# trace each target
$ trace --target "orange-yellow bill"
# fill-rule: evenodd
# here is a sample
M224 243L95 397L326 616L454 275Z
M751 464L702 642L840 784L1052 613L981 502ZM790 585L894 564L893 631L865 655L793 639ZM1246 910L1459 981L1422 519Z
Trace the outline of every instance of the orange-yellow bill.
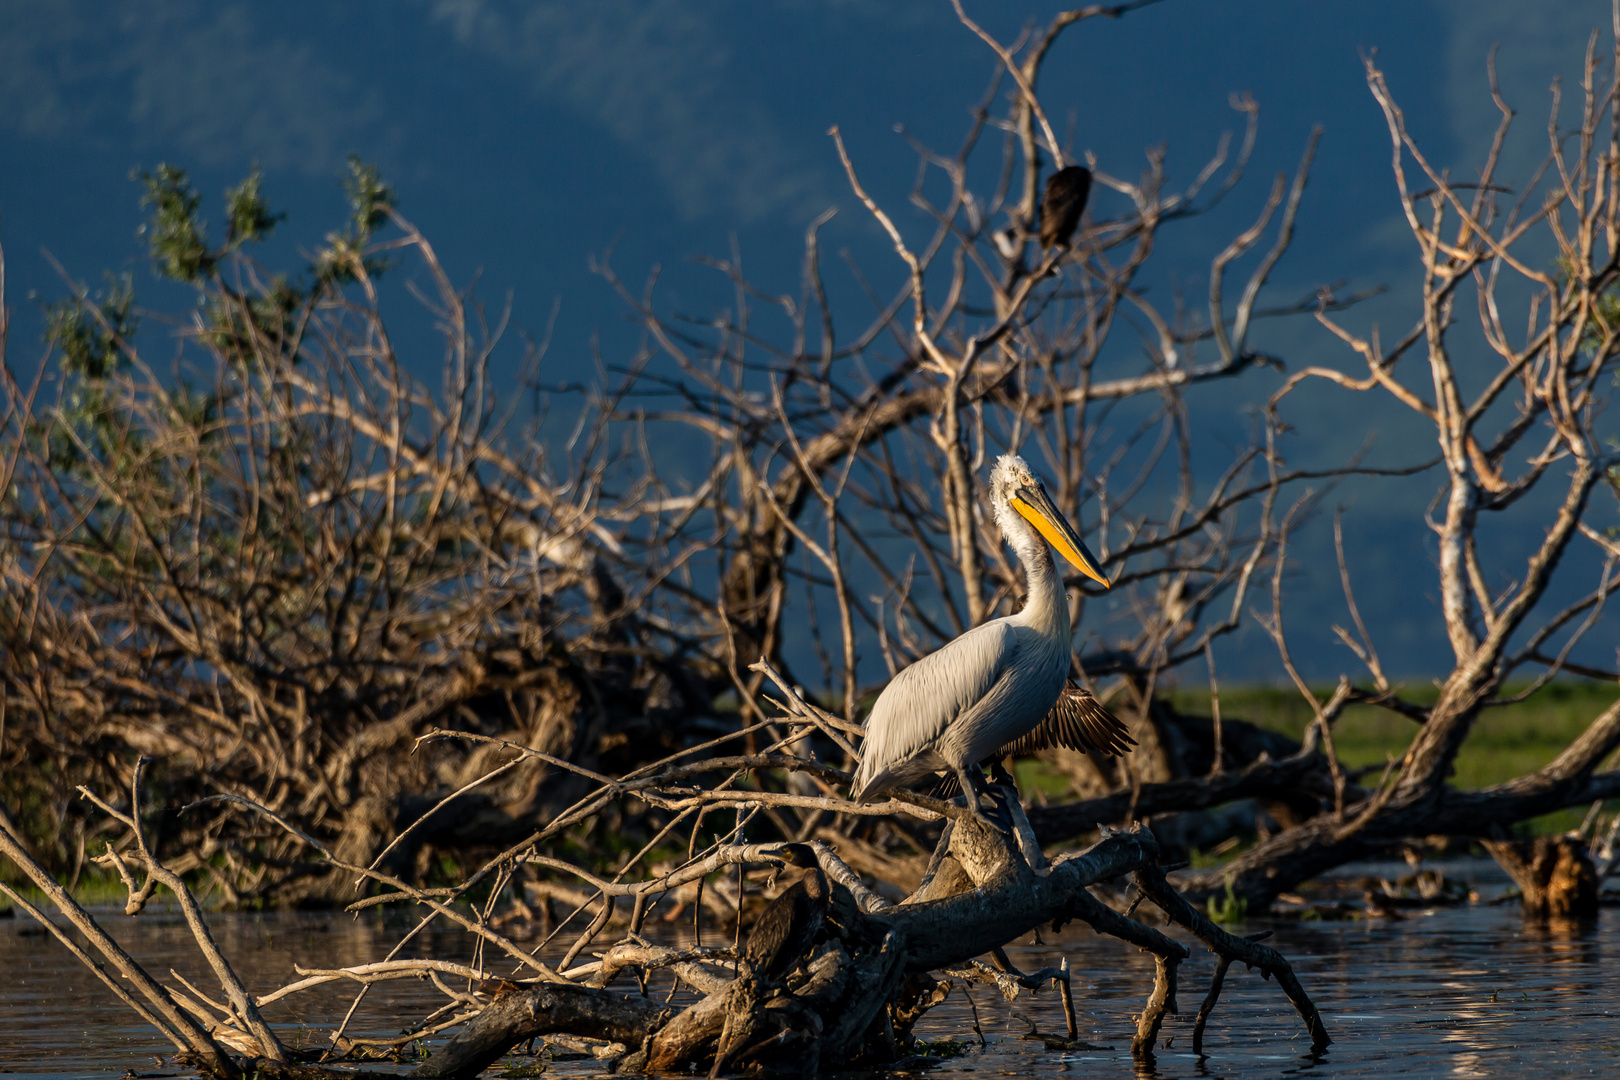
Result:
M1037 484L1020 488L1011 498L1012 507L1032 524L1051 545L1081 572L1107 588L1112 587L1095 558L1069 523L1057 510L1042 487Z

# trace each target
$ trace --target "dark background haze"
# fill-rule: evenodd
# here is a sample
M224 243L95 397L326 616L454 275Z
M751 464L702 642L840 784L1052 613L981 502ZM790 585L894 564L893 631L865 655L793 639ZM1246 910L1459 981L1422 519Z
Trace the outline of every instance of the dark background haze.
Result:
M633 288L662 265L658 310L706 315L730 305L729 285L688 258L740 250L745 270L765 289L797 295L805 225L828 206L842 211L823 234L825 251L847 247L881 294L891 295L903 269L847 188L826 130L838 123L869 189L910 229L924 226L905 199L917 166L896 125L944 152L954 151L993 71L991 52L959 24L946 0L640 0L230 4L199 0L0 0L0 231L13 324L8 363L28 373L42 354L39 307L69 291L44 252L93 288L106 270L131 272L144 305L183 308L184 292L160 285L147 267L132 169L167 162L189 170L217 224L220 193L260 163L271 205L289 214L262 260L290 268L344 218L338 175L349 152L376 163L457 281L471 282L494 309L510 299L515 324L539 338L558 312L543 380L574 383L594 378L593 347L607 364L626 361L638 338L620 303L587 264L603 255ZM1404 331L1416 309L1399 295L1418 267L1389 176L1389 141L1359 58L1374 49L1425 153L1463 179L1480 163L1498 117L1487 92L1485 57L1496 43L1502 91L1522 117L1501 179L1525 181L1544 156L1549 84L1558 76L1574 91L1588 34L1611 20L1608 4L1589 0L1381 0L1329 3L1172 0L1113 21L1096 19L1068 31L1044 68L1041 95L1061 136L1115 176L1136 177L1148 148L1165 144L1173 183L1190 180L1226 130L1242 131L1228 96L1247 91L1261 105L1261 137L1248 178L1217 214L1179 229L1155 288L1181 288L1202 305L1209 257L1258 212L1274 172L1294 169L1312 124L1325 128L1293 247L1273 278L1272 302L1294 301L1330 280L1393 290L1344 318L1351 326ZM1363 613L1392 673L1421 679L1449 665L1422 511L1439 479L1346 485L1327 506L1344 504ZM1324 388L1297 395L1294 463L1338 464L1376 431L1373 462L1429 457L1424 431L1366 399ZM1346 619L1322 519L1299 548L1290 622L1302 662L1312 678L1354 668L1327 628ZM1293 368L1360 363L1308 317L1269 326L1257 340ZM1027 20L1047 21L1057 5L975 1L968 10L1005 41ZM1274 653L1252 632L1229 645L1226 672L1253 680L1277 677ZM1281 378L1268 371L1251 382L1194 391L1193 409L1240 410ZM1541 529L1531 517L1484 557L1505 582ZM865 326L872 309L832 258L833 293L850 326ZM402 347L421 374L435 373L442 355L428 336ZM1590 636L1587 657L1613 661L1614 620ZM1599 495L1596 525L1614 524L1613 501Z

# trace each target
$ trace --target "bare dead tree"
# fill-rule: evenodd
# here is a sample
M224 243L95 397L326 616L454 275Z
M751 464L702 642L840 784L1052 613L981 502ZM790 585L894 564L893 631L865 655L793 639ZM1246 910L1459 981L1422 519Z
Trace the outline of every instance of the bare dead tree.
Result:
M158 372L139 343L129 294L79 291L53 315L54 366L27 385L6 366L6 558L0 570L6 754L53 762L51 771L6 768L7 797L46 813L4 839L4 854L122 966L120 953L21 838L54 835L42 854L69 878L89 862L119 875L137 912L160 885L181 903L224 996L138 977L138 1008L208 1071L296 1074L296 1061L257 1016L262 1005L325 983L428 977L447 1001L390 1046L472 1022L421 1075L468 1075L534 1033L624 1044L611 1055L658 1070L713 1061L724 1029L733 1066L792 1052L831 1065L892 1057L943 991L929 972L961 967L1037 925L1079 919L1156 954L1159 977L1132 1044L1147 1055L1174 1000L1183 945L1095 900L1086 886L1132 873L1146 897L1217 952L1277 976L1320 1047L1328 1035L1279 954L1216 929L1165 884L1150 832L1113 834L1083 854L1048 862L1021 807L1005 796L1004 833L954 821L955 807L913 794L859 808L836 795L857 755L863 650L875 636L894 665L1015 601L1019 583L978 505L976 476L995 449L1037 444L1068 512L1094 504L1099 547L1137 599L1120 643L1090 665L1150 703L1157 679L1237 627L1250 581L1283 539L1276 501L1305 475L1283 469L1268 431L1211 486L1193 475L1186 389L1259 368L1247 338L1254 319L1302 309L1258 307L1269 274L1288 244L1312 157L1276 184L1257 221L1215 257L1210 326L1159 312L1137 282L1161 229L1206 210L1238 183L1254 141L1256 111L1235 160L1224 141L1199 177L1172 193L1158 155L1134 183L1094 169L1125 213L1089 222L1067 250L1030 259L1035 185L1048 157L1063 162L1035 89L1042 58L1064 27L1124 8L1071 13L1012 50L987 37L1002 68L955 156L917 147L925 172L913 199L928 227L920 243L863 189L857 166L833 134L853 192L892 240L904 281L856 341L838 345L812 225L801 298L762 296L726 261L735 308L706 328L668 318L618 284L656 345L616 384L580 389L572 436L560 449L491 387L491 364L506 331L459 291L371 170L351 167L352 223L317 251L304 286L290 286L251 259L249 245L275 226L254 178L229 194L227 238L210 247L190 184L174 169L146 178L155 260L200 293L172 372ZM317 895L362 907L407 903L452 923L477 940L475 966L381 959L254 996L213 946L188 878L229 902ZM905 836L929 862L907 904L882 900L826 845L817 850L835 886L834 936L787 988L720 976L702 922L743 918L731 869L776 865L775 847L745 842L748 829L802 842L833 835L857 863L905 867L886 844ZM449 357L441 389L411 378L381 314L377 277L407 262ZM822 674L828 712L808 702L784 670L804 638L785 613L836 609L839 647ZM545 936L575 935L553 964L496 928L500 897L578 899ZM1122 305L1147 320L1148 371L1103 376ZM691 947L656 946L639 936L651 911L666 899L695 917ZM1000 132L1004 180L988 195L970 190L967 169L986 132ZM677 424L709 436L709 461L672 463L650 449ZM1232 306L1221 295L1224 272L1272 229L1271 247ZM650 1004L645 980L662 971L702 997L680 1010ZM617 823L638 837L638 854L609 864L588 837ZM931 586L892 565L885 528L917 547ZM759 303L786 312L791 348L754 328ZM430 851L471 860L459 877L422 880ZM647 856L672 836L686 838L686 860L649 868ZM580 956L621 918L627 934L595 963ZM496 962L517 965L490 993L446 981L490 977ZM330 1035L340 1053L364 1047L343 1022ZM71 814L61 796L72 789L101 815ZM925 197L933 172L950 182L943 206ZM1151 494L1165 473L1176 487L1168 504ZM1020 986L1067 978L1011 972Z
M1312 729L1326 742L1345 703L1365 700L1394 710L1419 725L1399 766L1383 783L1249 850L1220 874L1250 903L1267 903L1280 891L1399 838L1437 833L1501 837L1506 827L1537 814L1620 795L1620 772L1601 768L1620 743L1620 704L1595 715L1585 732L1545 768L1482 791L1459 791L1446 782L1456 758L1479 718L1493 708L1523 699L1561 674L1614 682L1620 673L1573 662L1571 653L1602 617L1620 555L1614 536L1594 523L1594 501L1620 493L1620 451L1604 415L1617 358L1616 286L1620 263L1620 212L1615 193L1620 125L1614 54L1601 55L1595 34L1587 51L1577 125L1564 128L1556 89L1548 125L1549 155L1541 169L1515 194L1496 177L1515 113L1491 86L1502 119L1475 184L1458 183L1425 156L1409 133L1383 73L1368 59L1367 83L1389 126L1394 179L1423 270L1414 326L1392 345L1355 335L1321 312L1318 319L1366 363L1365 375L1319 366L1296 371L1271 400L1276 413L1302 383L1323 378L1350 392L1385 396L1431 424L1445 474L1428 522L1438 541L1438 593L1455 667L1441 680L1438 701L1425 708L1403 699L1384 674L1372 638L1357 612L1341 550L1341 571L1355 632L1338 631L1367 668L1370 686L1344 678L1325 703L1295 676L1317 717ZM1528 520L1539 525L1540 537L1521 564L1503 558L1504 540ZM1559 608L1550 602L1556 580L1592 572L1578 599ZM1471 298L1484 348L1463 342L1462 313ZM1417 379L1400 364L1410 356L1427 362L1426 378ZM1508 680L1526 669L1535 673L1527 686L1508 693ZM1513 870L1523 860L1507 846L1495 846ZM1596 560L1571 557L1576 545L1588 545ZM1279 621L1272 628L1286 663L1287 651ZM1556 254L1555 266L1546 267L1538 243ZM1545 908L1544 900L1526 888L1526 903Z
M1092 532L1128 606L1098 614L1078 580L1072 596L1092 635L1077 662L1134 725L1142 748L1115 774L1070 760L1078 783L1139 785L1189 776L1155 687L1240 625L1250 587L1284 540L1283 492L1312 478L1284 466L1262 412L1253 442L1213 481L1197 476L1189 391L1272 363L1249 344L1255 322L1310 308L1263 305L1266 282L1290 242L1315 140L1292 178L1278 177L1254 222L1212 257L1207 319L1151 301L1142 278L1165 230L1207 211L1238 186L1256 138L1257 110L1237 101L1248 128L1235 155L1225 139L1193 181L1173 191L1156 152L1136 181L1093 170L1122 213L1090 217L1065 251L1032 254L1039 174L1068 157L1045 130L1037 80L1052 41L1102 8L1068 13L1014 49L989 39L1000 69L953 155L918 145L920 233L873 201L834 132L853 192L892 241L902 280L857 338L839 343L813 223L800 297L765 295L747 282L736 259L713 263L733 291L732 311L703 325L668 316L601 267L645 325L650 346L617 381L579 390L527 425L490 375L507 329L452 284L428 241L396 213L375 174L356 164L350 178L354 222L317 251L303 286L293 287L250 258L251 244L275 223L253 183L231 193L228 238L210 249L190 185L172 169L147 180L158 266L199 290L199 308L173 329L182 346L175 370L158 371L139 342L128 291L75 295L56 312L49 380L6 377L7 558L0 568L0 643L10 762L50 760L50 771L6 768L7 799L39 809L23 832L51 839L47 861L75 877L105 823L73 810L73 786L117 787L132 755L152 755L177 804L218 793L245 796L295 818L347 857L415 878L432 856L510 844L578 797L580 785L737 725L760 724L761 654L855 721L874 679L1015 602L1021 583L979 505L978 474L995 451L1022 448L1040 458L1062 507ZM208 875L224 902L340 896L344 886L278 831L224 816L168 816L153 840L185 851L173 868ZM439 389L411 378L381 313L376 277L413 272L448 357ZM486 774L494 744L446 741L409 753L429 728L455 729L540 750L554 761L498 776L440 811L441 799ZM833 826L825 814L771 811L784 838ZM653 452L679 429L704 433L708 458ZM1000 154L997 188L976 193L967 180L975 156ZM1235 304L1226 295L1229 267L1264 247ZM820 679L796 667L829 640ZM885 836L856 836L871 859L885 859ZM544 359L535 349L521 356L525 381Z

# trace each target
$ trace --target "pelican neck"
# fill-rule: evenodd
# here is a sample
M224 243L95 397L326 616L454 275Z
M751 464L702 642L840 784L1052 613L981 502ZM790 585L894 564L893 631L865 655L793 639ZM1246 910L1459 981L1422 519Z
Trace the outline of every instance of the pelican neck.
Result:
M1018 615L1019 620L1033 628L1058 634L1067 648L1070 632L1068 601L1063 582L1050 549L1044 540L1021 518L1016 520L1014 534L1007 536L1025 572L1029 593L1024 606Z

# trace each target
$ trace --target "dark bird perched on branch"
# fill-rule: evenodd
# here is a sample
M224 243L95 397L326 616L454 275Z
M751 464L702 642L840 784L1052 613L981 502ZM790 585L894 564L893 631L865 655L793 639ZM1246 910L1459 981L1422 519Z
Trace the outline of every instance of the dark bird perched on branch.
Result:
M750 929L743 946L743 960L758 976L775 980L786 974L809 949L822 926L830 897L829 884L813 848L805 843L789 843L779 850L785 862L804 871L800 878L768 905Z
M1040 243L1043 250L1059 246L1068 246L1078 225L1088 199L1092 178L1091 172L1084 167L1076 165L1061 169L1047 179L1040 209Z
M1076 531L1053 504L1043 485L1020 457L1005 454L992 470L988 502L1003 538L1013 548L1025 572L1030 594L1021 612L981 624L902 670L879 696L866 725L860 766L852 783L852 798L868 803L892 788L911 784L934 772L952 772L970 795L968 806L981 819L980 799L989 794L979 762L998 757L1034 734L1061 701L1070 667L1071 624L1063 578L1051 555L1054 547L1082 573L1107 588L1110 583ZM1123 727L1103 710L1071 706L1052 722L1056 730L1080 738L1095 727L1110 734L1097 736L1095 748L1106 751L1122 742Z

